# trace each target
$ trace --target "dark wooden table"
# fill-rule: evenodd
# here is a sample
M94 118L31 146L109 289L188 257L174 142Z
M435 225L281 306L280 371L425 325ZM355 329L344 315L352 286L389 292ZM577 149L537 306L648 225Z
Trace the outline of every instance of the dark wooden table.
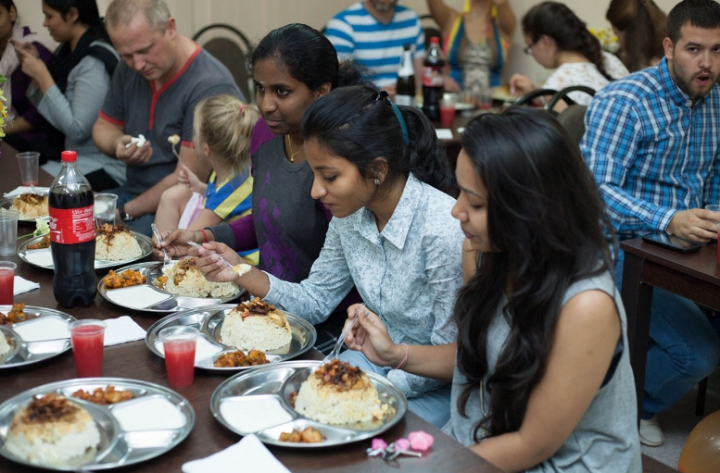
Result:
M712 309L720 310L720 268L716 258L717 246L713 244L704 245L697 253L683 254L644 242L639 238L621 242L620 247L625 253L621 294L627 315L631 362L635 378L639 409L642 403L644 382L649 334L652 294L654 286L681 296Z
M391 466L380 459L369 459L364 450L371 445L369 441L359 442L343 447L303 451L271 447L271 451L289 470L296 472L336 471L341 472L374 472L389 471L438 472L442 471L496 473L501 471L415 415L409 412L401 422L381 436L388 443L417 430L423 430L435 436L435 443L430 453L422 459L404 458ZM177 391L193 405L197 417L195 427L186 440L169 452L153 460L114 471L151 472L178 472L184 462L205 457L239 441L240 437L228 430L213 418L210 408L210 398L216 387L228 377L198 370L193 386ZM57 304L52 293L52 272L30 266L15 256L8 259L18 264L17 274L29 280L41 283L40 289L16 296L15 301L64 311L78 318L95 318L104 319L129 315L146 330L160 317L139 312L129 313L109 303L97 294L92 306L65 309ZM145 347L144 340L105 348L103 372L105 376L133 378L167 386L164 362ZM0 371L0 402L39 385L76 377L72 354L68 352L60 356L25 368ZM20 183L19 172L14 151L3 143L0 147L0 187L4 192L14 189ZM41 471L19 465L0 457L0 472L7 473ZM51 185L52 177L41 171L40 186ZM35 225L20 224L19 235L31 232ZM322 358L317 351L304 358Z

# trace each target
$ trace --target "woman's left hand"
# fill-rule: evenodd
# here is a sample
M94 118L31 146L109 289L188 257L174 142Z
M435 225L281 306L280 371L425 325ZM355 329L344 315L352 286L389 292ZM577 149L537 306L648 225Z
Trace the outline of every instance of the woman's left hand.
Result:
M200 270L207 280L214 282L226 282L235 281L238 275L225 266L221 260L220 256L233 266L240 264L249 264L232 249L223 243L215 242L204 243L202 248L196 248L197 252L200 257L196 263ZM211 254L209 250L215 251L218 254Z

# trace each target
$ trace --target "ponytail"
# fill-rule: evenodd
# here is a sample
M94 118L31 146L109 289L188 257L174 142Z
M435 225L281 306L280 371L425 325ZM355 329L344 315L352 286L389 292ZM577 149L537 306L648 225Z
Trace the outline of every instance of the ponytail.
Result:
M314 101L305 113L302 124L302 133L305 140L315 138L335 155L340 156L356 165L362 177L371 177L369 169L376 158L381 156L387 160L389 172L386 181L389 185L401 175L408 176L411 172L420 180L443 192L454 196L456 192L454 177L443 148L438 142L435 131L427 118L418 110L412 107L396 106L407 129L407 145L401 122L385 92L380 92L369 86L340 87Z
M558 50L575 52L581 54L596 66L599 72L610 81L614 80L607 72L604 65L604 58L599 41L589 32L585 24L565 5L557 2L547 1L536 5L528 11L522 20L522 28L524 33L536 43L543 34L555 40Z

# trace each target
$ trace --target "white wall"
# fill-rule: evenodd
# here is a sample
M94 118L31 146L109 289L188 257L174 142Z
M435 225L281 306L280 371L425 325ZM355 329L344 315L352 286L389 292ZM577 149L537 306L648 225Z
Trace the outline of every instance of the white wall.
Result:
M336 12L354 3L357 0L166 0L172 13L177 20L179 31L188 36L209 23L229 23L241 30L252 40L258 40L270 30L291 22L303 22L320 30ZM537 82L544 80L548 73L522 52L525 45L519 27L515 34L508 64L505 69L506 76L516 72L524 73ZM604 27L608 25L605 19L605 12L610 1L566 0L566 4L591 27ZM33 31L43 31L42 24L41 0L16 0L24 23L30 25ZM519 18L539 0L510 0ZM425 0L401 0L402 4L414 9L420 14L427 13L427 5ZM654 0L667 13L679 0ZM102 15L111 0L97 0ZM464 0L445 0L458 9L462 7Z

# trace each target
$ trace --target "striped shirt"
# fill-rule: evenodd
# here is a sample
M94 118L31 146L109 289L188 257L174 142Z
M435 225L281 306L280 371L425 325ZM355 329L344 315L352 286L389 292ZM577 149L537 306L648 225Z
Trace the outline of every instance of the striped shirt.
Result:
M720 149L720 90L716 84L709 95L692 103L690 97L681 90L670 76L667 63L664 58L657 66L646 69L611 83L603 88L593 99L585 117L586 132L580 146L586 162L594 174L607 205L607 211L621 239L633 238L652 230L664 231L677 211L700 208L709 203L720 204L720 161L717 157Z
M241 217L251 213L252 207L252 192L253 180L249 170L229 177L219 185L216 185L217 176L214 170L209 179L204 201L203 208L213 211L217 215L225 221L231 222Z
M371 75L367 78L373 81L376 86L381 87L396 84L397 76L400 66L403 49L406 44L414 45L414 58L424 57L424 33L418 15L412 10L406 7L397 5L394 8L394 14L389 24L380 23L367 9L361 1L338 13L328 24L325 34L335 47L340 60L351 59L368 69Z

